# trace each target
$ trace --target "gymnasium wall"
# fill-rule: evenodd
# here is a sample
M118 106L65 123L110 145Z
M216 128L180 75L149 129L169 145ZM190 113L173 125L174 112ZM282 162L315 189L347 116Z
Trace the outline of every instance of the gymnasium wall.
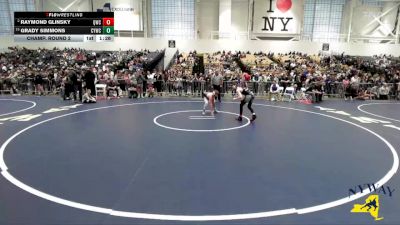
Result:
M193 50L197 50L197 52L213 52L221 50L236 50L256 52L257 51L262 51L266 52L271 51L277 53L285 53L291 51L297 51L310 54L318 54L322 48L322 43L312 42L298 42L276 41L230 40L176 40L176 45L177 49L183 52L187 52ZM17 46L31 48L36 48L41 47L50 48L57 47L61 48L68 47L83 48L93 50L101 50L148 49L153 50L168 48L168 41L161 39L131 38L115 38L114 42L110 43L100 43L80 42L58 43L54 42L36 43L21 42L17 43L13 42L13 37L0 37L0 50L6 49L11 46ZM338 43L330 43L330 52L339 53L345 52L347 54L354 55L369 56L377 54L390 54L396 56L400 56L400 45L388 44L360 44Z
M231 17L232 15L231 22L232 22L231 26L233 31L240 32L247 31L248 29L249 13L248 7L249 9L248 3L249 5L248 0L232 0L232 6Z
M371 5L363 4L361 0L351 0L346 3L344 10L342 24L342 29L341 33L344 34L348 33L350 21L351 21L351 34L355 36L362 36L364 35L376 37L383 37L394 38L388 34L392 31L396 29L396 18L399 1L381 1L381 7L377 5ZM374 20L374 18L379 18L379 20Z
M88 11L96 11L99 9L107 11L111 9L114 13L115 22L114 26L115 30L126 30L143 31L143 23L142 0L84 0L76 1L54 0L41 0L36 2L36 8L40 11L69 11L73 12L77 11L81 12ZM105 4L109 4L110 8L103 8Z
M211 0L203 0L201 1L196 1L196 7L195 5L196 13L196 29L198 37L198 38L203 39L210 39L211 37L210 35L212 31L218 31L219 27L219 1Z

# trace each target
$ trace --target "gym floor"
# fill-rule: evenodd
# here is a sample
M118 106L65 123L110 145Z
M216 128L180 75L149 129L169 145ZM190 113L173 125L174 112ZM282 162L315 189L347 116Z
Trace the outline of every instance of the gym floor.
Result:
M400 186L400 180L397 171L399 162L397 152L400 147L400 103L387 101L357 101L327 100L318 105L258 100L252 105L258 116L254 124L245 119L241 122L236 120L240 104L227 99L217 105L219 113L214 116L201 114L203 103L200 99L118 99L83 105L53 97L22 97L0 96L0 164L2 175L0 179L0 224L81 224L260 224L376 224L369 214L350 212L354 204L364 204L368 194L365 190L359 193L358 185L375 184L382 187L372 194L379 194L381 224L400 224L400 198L397 190ZM250 118L250 113L245 106L245 115ZM351 193L349 189L358 190L357 194Z

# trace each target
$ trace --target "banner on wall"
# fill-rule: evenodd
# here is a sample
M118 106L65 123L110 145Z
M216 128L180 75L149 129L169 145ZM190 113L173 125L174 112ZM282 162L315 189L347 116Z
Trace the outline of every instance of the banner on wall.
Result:
M169 40L168 43L168 47L171 48L176 48L176 41L174 40Z
M123 30L142 31L143 29L142 20L142 16L140 0L97 0L92 2L94 7L98 11L109 11L114 12L114 30Z
M256 33L287 34L295 34L300 33L300 30L303 13L303 1L295 0L254 0L253 32Z
M323 43L322 47L322 51L329 51L329 43Z

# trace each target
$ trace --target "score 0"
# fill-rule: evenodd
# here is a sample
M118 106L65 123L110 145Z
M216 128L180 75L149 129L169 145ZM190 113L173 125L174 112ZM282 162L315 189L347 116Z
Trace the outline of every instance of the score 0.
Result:
M114 33L114 18L103 18L103 31L102 33L106 35L113 35Z
M114 26L114 18L103 18L103 26Z

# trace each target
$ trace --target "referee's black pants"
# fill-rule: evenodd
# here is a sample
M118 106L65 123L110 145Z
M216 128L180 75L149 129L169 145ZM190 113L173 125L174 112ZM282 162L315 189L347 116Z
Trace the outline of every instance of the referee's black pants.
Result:
M221 86L219 85L213 85L213 90L219 91L218 92L218 93L217 97L219 102L221 102Z

